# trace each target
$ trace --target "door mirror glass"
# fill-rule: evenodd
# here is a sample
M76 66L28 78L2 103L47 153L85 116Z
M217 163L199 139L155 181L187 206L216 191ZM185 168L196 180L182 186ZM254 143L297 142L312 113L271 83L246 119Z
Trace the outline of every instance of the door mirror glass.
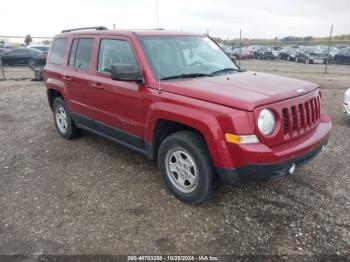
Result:
M131 64L125 64L120 63L116 64L112 64L111 69L111 74L112 80L127 81L135 81L139 83L143 83L143 80L137 68L136 68Z

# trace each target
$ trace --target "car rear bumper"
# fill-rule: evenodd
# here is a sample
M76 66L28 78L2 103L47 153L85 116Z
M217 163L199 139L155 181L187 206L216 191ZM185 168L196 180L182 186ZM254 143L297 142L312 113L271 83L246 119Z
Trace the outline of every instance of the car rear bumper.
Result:
M321 122L312 135L302 142L295 143L285 146L289 149L281 151L271 148L269 153L267 152L263 153L252 150L253 151L240 152L247 154L252 162L236 168L217 168L217 172L220 178L223 183L232 185L252 181L267 180L276 178L293 173L295 168L298 168L310 161L321 152L323 147L327 144L332 124L330 122ZM259 159L262 155L266 156L266 154L272 155L275 160L270 162L271 161L265 163Z

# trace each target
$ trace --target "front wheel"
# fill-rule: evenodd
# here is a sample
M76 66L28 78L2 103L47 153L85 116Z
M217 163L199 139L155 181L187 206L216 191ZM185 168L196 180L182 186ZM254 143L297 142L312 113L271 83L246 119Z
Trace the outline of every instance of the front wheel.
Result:
M35 67L37 64L36 60L32 58L31 57L28 61L28 66L33 67Z
M179 199L184 202L190 204L199 204L207 200L211 195L216 185L215 169L213 165L205 142L199 134L189 131L180 131L170 135L161 143L158 155L158 164L163 180L172 193Z
M55 126L59 134L67 140L72 139L78 135L79 131L71 118L68 110L67 109L63 99L59 97L54 100L53 107L53 114Z

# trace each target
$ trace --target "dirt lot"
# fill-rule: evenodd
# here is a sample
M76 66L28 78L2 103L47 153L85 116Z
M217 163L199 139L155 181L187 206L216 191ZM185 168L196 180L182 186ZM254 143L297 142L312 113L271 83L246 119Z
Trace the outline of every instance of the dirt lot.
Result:
M299 170L292 176L265 183L255 183L242 187L222 186L210 202L197 207L188 206L173 198L164 188L155 163L150 162L138 154L106 140L84 132L81 138L69 142L62 139L55 131L50 110L47 103L45 89L42 82L20 81L0 82L0 254L201 254L307 254L333 254L350 255L350 118L345 116L342 111L343 95L346 87L350 87L350 66L337 66L331 68L330 74L321 74L322 68L317 65L300 65L281 63L276 73L271 61L249 61L242 63L242 67L259 71L266 71L317 82L322 87L324 110L332 116L334 125L328 148L311 163ZM6 68L7 73L13 77L21 77L31 74L22 67Z

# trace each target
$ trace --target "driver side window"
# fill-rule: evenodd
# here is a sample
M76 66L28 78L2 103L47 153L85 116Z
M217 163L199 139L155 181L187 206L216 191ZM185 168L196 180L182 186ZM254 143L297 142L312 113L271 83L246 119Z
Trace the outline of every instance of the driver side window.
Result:
M111 71L111 66L114 64L130 64L137 68L138 66L136 59L129 44L126 40L106 39L102 39L100 43L100 47L99 51L97 72L110 73Z

